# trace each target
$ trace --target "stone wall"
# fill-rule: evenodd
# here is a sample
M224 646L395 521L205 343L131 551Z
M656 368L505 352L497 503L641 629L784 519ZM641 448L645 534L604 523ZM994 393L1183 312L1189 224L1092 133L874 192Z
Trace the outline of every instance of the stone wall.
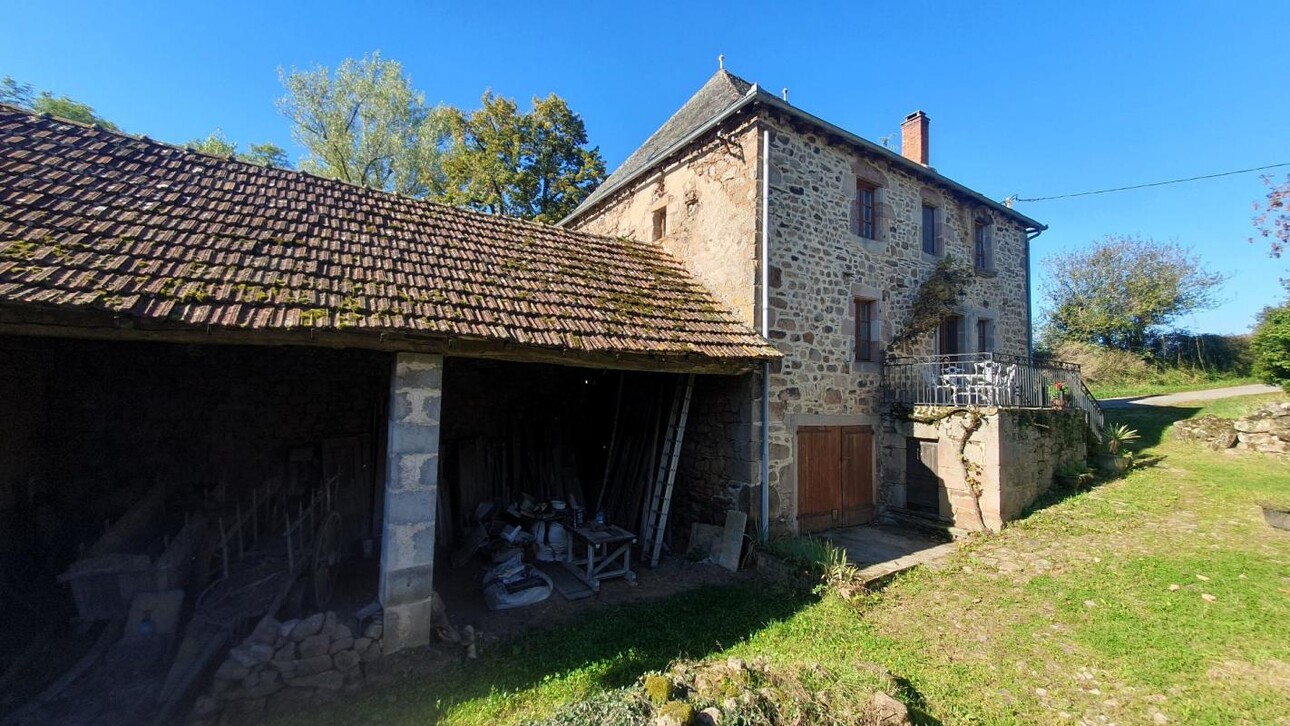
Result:
M677 476L671 531L679 535L687 535L692 523L723 523L727 510L735 509L753 514L758 511L759 453L760 434L754 423L756 415L754 408L758 379L753 373L742 376L697 376Z
M662 209L666 215L666 230L659 242L664 249L679 259L746 323L754 326L758 247L758 140L755 126L746 118L729 127L728 133L707 137L650 174L644 175L600 204L594 212L576 221L573 227L581 231L611 236L624 236L643 241L653 240L653 214Z
M1207 416L1177 422L1171 429L1172 434L1181 440L1201 443L1215 450L1236 448L1283 456L1290 457L1290 403L1271 403L1251 414L1236 420Z
M1082 413L1073 410L1023 409L984 409L975 412L919 407L908 417L885 416L879 462L882 484L879 491L879 508L886 516L905 510L906 447L910 439L937 440L937 474L941 482L940 518L960 530L1000 530L1004 522L1014 519L1051 486L1056 469L1065 462L1083 462L1087 459L1086 424ZM980 491L981 520L977 520L972 491Z
M342 693L356 690L364 683L366 667L381 658L383 628L380 619L362 625L331 612L280 622L266 615L249 636L233 648L215 672L210 692L196 700L187 722L191 726L213 726L217 724L240 724L295 715L302 709L339 701Z
M778 490L779 511L771 513L781 529L796 530L796 425L808 423L873 424L880 411L880 363L856 361L854 298L861 297L877 301L878 339L885 345L901 328L919 288L941 257L922 252L922 204L937 206L937 237L941 252L971 265L973 223L980 218L993 222L994 270L978 272L961 309L965 325L965 350L975 350L976 321L985 317L995 322L995 351L1025 354L1029 322L1026 301L1026 242L1024 229L1007 217L931 185L895 165L819 135L788 120L771 118L770 169L770 338L785 355L782 364L771 380L772 486ZM873 241L852 234L851 221L857 177L877 186L878 230ZM933 353L930 339L910 352Z

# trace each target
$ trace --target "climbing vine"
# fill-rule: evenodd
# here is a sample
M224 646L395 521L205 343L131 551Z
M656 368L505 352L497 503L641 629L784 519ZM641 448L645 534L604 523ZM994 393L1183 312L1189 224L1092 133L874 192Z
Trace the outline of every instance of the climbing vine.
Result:
M982 467L968 458L966 451L967 445L973 434L983 426L985 422L984 418L976 411L966 411L967 419L964 425L964 431L958 447L958 458L963 471L964 480L970 492L975 517L979 526L979 531L987 531L979 498L984 494L984 486L981 478Z
M973 271L957 263L952 256L948 255L941 259L929 277L921 284L911 308L909 317L901 331L894 336L889 347L892 351L898 351L936 329L947 318L956 313L955 307L966 295L967 288L974 278Z

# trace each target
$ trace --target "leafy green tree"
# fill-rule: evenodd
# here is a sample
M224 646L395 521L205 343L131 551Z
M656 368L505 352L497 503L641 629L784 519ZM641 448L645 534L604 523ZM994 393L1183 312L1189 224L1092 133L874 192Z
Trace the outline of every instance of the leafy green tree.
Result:
M533 98L531 112L520 112L515 101L484 92L481 108L468 115L455 109L451 114L452 140L443 164L446 180L442 200L472 209L553 223L571 213L605 178L605 166L597 148L588 148L584 121L555 93L543 99Z
M1177 318L1192 312L1213 307L1225 276L1206 270L1196 256L1176 242L1161 242L1134 236L1108 236L1088 248L1056 254L1044 260L1049 279L1045 290L1047 325L1045 336L1049 342L1060 340L1080 341L1127 351L1144 352L1152 335L1166 328Z
M252 163L280 168L290 168L290 162L284 149L271 143L259 144L251 144L246 153L238 153L236 144L225 137L219 128L203 139L195 139L188 142L187 146L198 152L220 157L232 157Z
M443 109L426 107L423 94L414 90L400 63L374 53L360 60L346 59L334 71L321 66L308 70L278 71L286 93L278 102L279 111L291 121L295 140L307 150L300 167L306 171L358 185L419 197L436 194L442 187L440 160L448 134L447 115Z
M1251 339L1251 346L1254 356L1254 374L1271 385L1279 385L1290 394L1290 300L1279 306L1265 309L1260 316L1260 321Z
M98 115L91 106L74 100L67 96L56 96L47 90L36 93L30 84L20 83L9 76L4 76L0 81L0 102L11 104L41 114L47 113L59 118L87 124L96 124L111 131L120 131L119 127Z

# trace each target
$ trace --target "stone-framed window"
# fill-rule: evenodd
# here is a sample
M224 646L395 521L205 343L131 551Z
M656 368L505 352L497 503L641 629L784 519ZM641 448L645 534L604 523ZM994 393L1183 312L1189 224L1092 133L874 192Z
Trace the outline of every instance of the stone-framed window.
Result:
M862 179L857 179L854 197L854 208L852 212L852 234L870 240L876 240L877 226L877 203L876 199L878 188L874 184Z
M922 252L929 255L938 255L938 250L936 230L936 221L937 208L924 202L921 208L921 228Z
M991 273L995 271L994 258L994 225L992 220L987 217L978 217L973 220L973 229L972 233L974 269L979 272Z
M874 251L880 250L888 239L888 228L895 215L887 198L888 178L875 166L858 158L852 161L851 173L844 175L843 193L849 207L848 215L849 231L852 238Z
M979 317L976 322L976 351L980 353L995 352L995 322L992 318Z
M947 203L940 193L932 189L924 188L920 190L921 214L919 219L920 227L921 254L927 261L944 256L947 247L946 238L948 231L945 223Z
M880 323L878 315L878 302L873 299L862 297L855 297L854 302L855 336L855 360L859 362L875 362L879 360L881 346L880 337Z
M966 321L963 315L951 315L944 320L938 328L936 338L936 354L941 355L951 355L964 353L966 349Z

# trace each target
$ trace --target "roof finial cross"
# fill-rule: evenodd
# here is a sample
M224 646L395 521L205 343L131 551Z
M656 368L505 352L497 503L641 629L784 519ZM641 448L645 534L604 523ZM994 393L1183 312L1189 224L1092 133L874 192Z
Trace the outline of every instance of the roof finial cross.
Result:
M724 54L718 54L718 60L719 70L724 70Z

